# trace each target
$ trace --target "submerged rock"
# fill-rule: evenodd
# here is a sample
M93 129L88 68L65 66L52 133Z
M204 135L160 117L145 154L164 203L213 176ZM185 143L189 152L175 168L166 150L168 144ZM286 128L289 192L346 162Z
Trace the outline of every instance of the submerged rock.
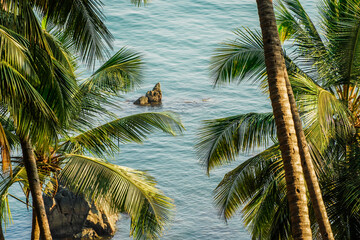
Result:
M135 101L134 104L139 105L152 105L161 104L162 98L162 93L160 83L157 83L154 87L152 91L148 91L145 96L142 96Z
M116 222L119 216L118 214L110 213L110 211L104 207L99 207L94 204L89 202L82 197L76 195L65 188L60 187L54 198L48 196L44 196L44 201L51 232L54 239L97 239L101 237L109 237L114 235L116 231Z

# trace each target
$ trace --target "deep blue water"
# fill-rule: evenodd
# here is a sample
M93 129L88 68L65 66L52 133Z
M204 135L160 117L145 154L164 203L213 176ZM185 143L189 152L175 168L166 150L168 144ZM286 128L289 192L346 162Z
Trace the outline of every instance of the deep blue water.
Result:
M173 137L160 133L153 134L143 145L131 144L123 145L119 154L109 161L117 164L148 171L157 179L159 187L175 201L176 211L174 220L165 233L162 239L180 240L185 239L241 239L251 239L242 222L240 214L238 214L225 224L218 216L212 200L212 191L221 179L225 172L243 161L248 156L240 156L237 162L232 165L216 170L208 178L198 162L194 149L196 134L202 120L217 118L248 112L270 112L270 104L267 96L263 96L258 88L249 84L233 85L213 89L208 71L209 59L218 43L233 37L232 31L238 27L244 26L252 28L258 27L258 19L255 0L184 0L174 1L154 0L145 7L138 8L123 0L104 0L104 11L107 18L107 24L115 38L114 51L126 46L143 53L146 66L144 73L144 83L136 92L126 95L121 104L123 110L117 113L122 116L148 111L172 111L179 114L186 129L182 136ZM30 239L31 213L20 203L10 200L14 224L9 227L6 233L6 239ZM152 88L157 82L161 82L163 94L163 105L159 107L141 107L133 105L132 101ZM129 220L124 217L118 224L118 231L113 239L129 239ZM312 11L313 1L301 1ZM21 196L21 192L14 191L15 195Z

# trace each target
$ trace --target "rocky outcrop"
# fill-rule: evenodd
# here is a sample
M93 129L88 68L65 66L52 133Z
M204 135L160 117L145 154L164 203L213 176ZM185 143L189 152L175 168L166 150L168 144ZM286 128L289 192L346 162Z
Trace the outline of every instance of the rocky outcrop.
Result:
M153 89L152 91L148 91L145 96L142 96L135 101L134 104L139 105L154 105L161 104L162 99L162 95L160 83L157 83Z
M97 207L94 203L90 203L80 196L77 196L65 188L59 188L59 189L54 198L48 196L44 196L45 207L47 214L52 235L54 239L96 239L102 237L109 237L115 234L116 228L116 222L118 219L118 214L110 213L110 211L103 207Z

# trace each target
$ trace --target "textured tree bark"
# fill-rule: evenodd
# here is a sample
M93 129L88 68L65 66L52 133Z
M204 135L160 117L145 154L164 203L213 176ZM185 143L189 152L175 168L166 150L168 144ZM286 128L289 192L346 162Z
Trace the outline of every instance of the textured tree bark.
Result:
M267 70L270 95L274 115L277 128L277 132L284 168L291 221L292 235L295 240L303 240L312 239L307 203L305 183L301 163L297 138L286 85L286 71L284 58L282 54L281 44L279 39L275 17L272 2L271 0L257 0L258 11L263 38L264 49L266 66Z
M40 238L40 230L39 225L37 219L35 210L33 208L32 215L32 225L31 240L39 240Z
M286 73L285 72L287 89L294 121L296 133L298 139L299 151L305 179L314 211L315 215L323 240L334 240L334 238L329 220L327 214L325 204L324 204L321 191L315 171L311 156L309 150L304 132L302 126L301 120L297 108L291 85Z
M40 235L42 240L50 240L52 239L49 225L45 209L42 195L42 191L40 183L37 169L36 165L36 161L31 144L29 139L25 137L20 137L20 141L23 155L23 160L27 174L28 180L33 202L33 211L35 211L39 225L40 231Z

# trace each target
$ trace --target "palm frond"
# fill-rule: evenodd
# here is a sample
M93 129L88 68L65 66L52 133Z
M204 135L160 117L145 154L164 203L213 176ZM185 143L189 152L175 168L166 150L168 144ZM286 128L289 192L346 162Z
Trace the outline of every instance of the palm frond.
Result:
M279 31L284 40L291 38L295 41L299 49L307 56L317 57L321 56L321 53L324 53L325 46L314 24L298 0L286 0L282 1L278 1L277 8L277 20L279 24Z
M201 164L205 167L208 174L210 170L217 166L225 164L235 160L240 151L248 151L257 147L267 146L270 142L269 140L275 138L276 132L275 122L272 113L249 113L213 120L206 120L198 135L198 143L196 144L197 154Z
M305 30L300 33L306 33L309 39L311 39L313 43L315 43L320 46L323 45L322 40L314 24L302 6L299 0L285 0L279 3L279 14L277 14L279 22L279 28L289 32L293 34L299 34L296 30L303 29ZM298 39L298 36L293 36L294 39L302 41L302 38ZM287 14L291 12L291 15ZM294 17L289 17L292 15Z
M72 40L75 48L80 55L83 61L85 61L89 66L93 66L96 59L103 59L104 56L108 54L108 51L111 47L111 43L114 38L104 23L105 17L102 12L102 2L98 0L66 0L64 1L47 1L45 5L42 1L35 1L38 10L45 16L61 29L63 30L66 37Z
M34 71L30 63L31 59L27 49L28 43L23 37L8 29L0 25L0 30L1 44L0 51L3 53L0 55L0 59L5 61L9 63L10 65L14 66L25 75L30 75L34 73Z
M234 32L236 36L236 40L225 42L217 49L211 59L211 63L210 68L215 85L232 82L234 81L239 83L245 79L250 79L254 81L261 81L266 73L266 68L264 58L264 53L261 33L258 31L253 31L246 28L242 30L240 29Z
M120 118L89 130L66 140L63 144L64 151L71 153L75 152L82 153L86 150L96 155L101 156L108 151L113 151L118 149L116 142L123 143L133 142L140 143L145 139L147 135L155 130L159 130L174 135L181 132L184 128L177 116L175 114L168 112L162 112L154 113L148 112L150 113L142 113Z
M321 186L325 203L327 203L327 209L329 217L332 221L332 228L336 237L340 239L356 239L360 237L360 220L359 209L360 211L359 191L360 181L359 174L360 165L358 160L360 155L360 151L358 139L357 140L343 144L343 142L334 144L327 150L328 153L326 161L327 167L324 173L320 174Z
M252 235L253 239L275 239L270 237L275 235L281 239L287 239L276 233L279 232L286 233L285 236L290 234L289 222L282 224L289 216L287 215L279 217L278 214L287 211L287 207L286 188L282 166L282 161L280 151L278 145L274 145L256 156L250 158L231 171L226 174L214 191L214 196L215 204L219 210L219 215L226 220L233 216L240 207L243 207L242 211L244 222Z
M61 42L53 35L45 31L43 32L52 55L59 63L60 64L70 72L74 72L74 68L73 61L66 48L64 48Z
M96 71L88 80L80 85L86 87L91 90L94 87L106 92L115 94L120 91L123 92L127 92L131 90L136 86L141 83L141 67L142 69L141 55L140 54L125 48L122 48Z
M0 223L3 222L5 226L5 230L6 229L6 225L11 222L11 214L8 200L9 192L10 187L15 183L20 181L23 182L23 180L27 178L25 167L21 166L16 166L13 171L13 175L5 177L2 174L2 178L0 182Z
M360 62L359 58L360 50L360 15L359 17L360 12L359 1L355 0L349 0L340 5L341 1L337 2L323 1L322 17L323 23L327 32L327 37L329 40L329 58L333 64L333 69L336 69L337 75L329 73L331 77L328 80L327 85L356 84L360 71ZM339 12L332 10L334 6Z
M351 135L353 131L353 126L350 114L346 106L328 91L320 87L309 78L300 74L296 74L290 77L294 91L297 95L299 111L301 112L302 118L307 139L309 141L320 149L323 149L328 144L330 139L338 136L336 135L345 137Z
M77 155L68 155L69 161L66 165L61 173L61 182L70 189L76 193L81 193L87 198L99 202L104 201L111 206L112 209L121 212L125 212L129 214L132 220L131 225L131 233L135 239L158 239L171 216L171 212L174 207L172 200L164 195L160 190L155 187L156 183L153 177L144 172L125 167L115 165L107 163L103 160Z
M46 120L49 124L51 122L53 126L56 125L57 119L54 113L42 97L23 75L7 62L1 61L0 64L0 75L2 80L0 88L1 96L1 100L6 103L14 118L14 121L19 133L26 134L31 129L32 134L36 132L33 126L37 125L43 132L47 129L42 125ZM36 119L36 121L29 121L29 119ZM41 135L35 134L39 137ZM38 121L43 119L44 121Z
M42 46L46 45L40 23L36 15L33 10L33 1L25 0L3 0L1 4L2 16L0 20L1 25L9 27L16 32L23 36L31 42L36 43Z

